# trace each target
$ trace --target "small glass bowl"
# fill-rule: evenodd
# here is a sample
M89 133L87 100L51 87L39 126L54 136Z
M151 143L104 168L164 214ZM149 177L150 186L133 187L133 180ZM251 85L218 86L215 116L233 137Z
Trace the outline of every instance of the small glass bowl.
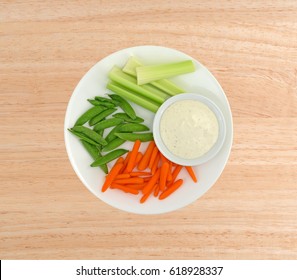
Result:
M163 155L171 161L177 164L185 166L194 166L202 164L208 161L214 157L218 153L222 147L225 140L226 134L226 125L224 117L221 111L215 103L209 99L204 96L200 95L196 93L182 93L174 96L168 99L161 105L156 114L154 118L153 126L153 130L154 140L158 148ZM181 158L175 155L167 148L162 139L160 132L160 122L163 114L169 106L176 102L182 100L194 100L199 101L206 105L215 115L217 119L219 127L219 131L218 138L216 142L208 152L197 158L189 159Z

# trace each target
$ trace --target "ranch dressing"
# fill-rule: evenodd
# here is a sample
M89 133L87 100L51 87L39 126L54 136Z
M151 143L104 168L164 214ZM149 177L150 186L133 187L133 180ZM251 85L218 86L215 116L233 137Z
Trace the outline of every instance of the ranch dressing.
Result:
M181 158L190 159L198 158L208 152L217 141L219 130L219 125L215 114L204 104L199 101L193 100L182 100L174 103L165 110L161 118L160 125L160 135L166 147L175 155Z

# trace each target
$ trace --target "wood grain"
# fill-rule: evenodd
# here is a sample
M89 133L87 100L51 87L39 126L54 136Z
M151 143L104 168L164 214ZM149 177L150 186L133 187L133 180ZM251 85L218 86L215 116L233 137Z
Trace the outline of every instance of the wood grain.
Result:
M284 0L268 1L93 1L0 1L0 45L1 49L0 64L1 137L0 142L1 169L0 182L0 259L288 259L297 259L297 2ZM116 210L100 201L85 189L72 169L65 150L63 136L63 124L66 107L74 87L86 71L100 59L117 50L127 47L146 44L167 46L181 50L196 58L209 68L219 80L229 99L234 119L234 144L228 165L215 186L197 202L177 212L152 217L129 214Z

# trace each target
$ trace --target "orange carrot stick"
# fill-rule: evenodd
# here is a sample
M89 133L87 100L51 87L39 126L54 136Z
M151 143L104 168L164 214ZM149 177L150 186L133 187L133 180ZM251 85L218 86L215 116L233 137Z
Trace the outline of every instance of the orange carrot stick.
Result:
M149 176L152 174L149 172L132 172L129 174L131 177L140 176Z
M130 178L130 174L118 174L115 178L115 180L120 179L125 179Z
M153 150L155 146L155 143L152 141L151 141L141 160L138 165L138 169L142 171L143 170L145 170L148 166L150 158L152 154Z
M142 192L145 194L150 193L155 185L159 179L160 173L160 169L158 169L154 175L152 177L145 187L143 188Z
M169 162L169 161L164 155L160 153L162 161L162 163Z
M140 192L136 189L131 188L124 186L118 184L113 182L111 185L111 188L115 189L119 189L127 193L130 193L136 195Z
M134 167L139 163L142 158L143 154L140 152L138 152L137 155L135 163L135 166Z
M150 195L151 193L158 185L156 184L151 190L151 191L143 195L140 201L140 203L144 203Z
M168 188L160 194L159 199L162 200L169 196L170 195L174 192L183 184L183 180L181 179L180 179L175 182Z
M197 182L198 181L193 169L191 166L185 166L186 169L189 174L194 182Z
M132 184L124 185L127 187L139 190L142 190L143 188L146 184L147 183L142 183L144 184Z
M159 193L159 185L156 185L154 191L154 196L157 197Z
M123 163L124 163L123 170L122 168L121 172L125 172L124 171L127 165L130 158L131 152L132 151L128 152L125 159Z
M169 182L172 181L172 163L173 162L169 161L169 169L167 175L167 179L165 179Z
M136 158L138 153L139 148L141 143L140 140L136 140L134 144L133 148L130 155L129 162L128 160L127 165L125 171L127 173L131 172L135 165Z
M148 182L152 177L153 176L150 176L146 177L140 177L144 179L144 182Z
M102 192L105 192L109 186L113 181L116 176L117 176L119 172L123 167L124 164L122 162L118 162L119 160L117 162L110 171L106 178L106 179L102 187Z
M157 147L154 147L151 157L149 161L149 165L148 165L151 170L152 168L153 164L156 157L159 151Z
M176 179L178 175L182 169L183 166L179 165L177 165L174 170L172 174L172 181L173 183Z
M158 167L160 159L160 153L158 153L154 163L153 164L151 172L152 170L152 174L156 174L155 173Z
M160 169L161 170L160 173L160 182L159 186L161 191L163 191L165 188L166 184L167 176L169 169L169 164L168 162L164 162Z
M140 203L144 203L150 195L150 193L146 193L148 194L145 194L141 197L140 202Z
M114 183L121 184L139 184L144 183L144 179L142 178L134 177L132 178L122 179L114 180Z

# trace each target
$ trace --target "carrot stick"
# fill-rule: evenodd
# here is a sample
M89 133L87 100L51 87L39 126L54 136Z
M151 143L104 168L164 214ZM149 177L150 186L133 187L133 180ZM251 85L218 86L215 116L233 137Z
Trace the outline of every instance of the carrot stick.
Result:
M143 170L145 170L148 166L150 158L152 154L153 150L155 146L155 143L152 141L151 141L141 160L138 165L138 169L142 171Z
M153 164L151 172L152 170L152 174L154 174L156 171L158 167L160 159L160 153L158 153L154 163Z
M154 175L152 177L145 187L143 188L142 192L145 194L150 193L155 185L159 179L160 173L160 169L158 169Z
M122 168L121 172L125 172L124 171L127 165L130 158L131 151L129 152L128 152L125 159L123 163L124 163L123 170Z
M140 177L144 179L144 182L148 182L152 177L153 176L150 176L146 177Z
M156 185L154 191L154 196L157 197L159 193L159 185Z
M106 179L102 187L102 192L105 192L114 179L118 174L119 172L123 167L123 162L119 162L119 158L117 162L110 171L106 178Z
M133 148L131 152L130 157L127 163L127 165L125 171L126 173L130 173L132 170L134 168L136 159L140 145L141 144L140 140L136 140L134 144Z
M191 166L185 166L186 169L189 174L194 182L197 182L198 181L193 169Z
M151 157L149 161L149 165L148 165L151 170L152 168L153 164L156 157L159 151L157 147L154 147Z
M149 172L132 172L129 174L131 177L140 176L147 176L152 174Z
M183 180L181 179L180 179L175 182L168 188L160 194L159 199L162 200L169 196L170 195L174 192L183 184Z
M175 181L183 166L179 165L177 165L174 170L172 174L172 182L174 182Z
M144 155L140 152L138 152L137 155L135 163L135 166L134 167L139 163L143 156Z
M120 179L125 179L130 178L130 174L118 174L115 178L115 180Z
M161 191L163 191L165 188L166 184L167 176L169 169L169 164L170 163L167 162L163 163L163 164L160 169L161 169L160 174L160 182L159 186Z
M172 163L173 162L169 161L169 169L167 175L167 179L165 179L169 182L172 181Z
M113 182L111 185L111 188L115 189L119 189L127 193L129 193L137 195L140 192L136 189L135 189L124 186L118 184Z
M164 155L160 153L162 161L162 163L169 162L169 161Z
M132 189L142 190L143 188L146 184L147 183L144 183L140 184L131 184L125 185L125 187L134 188Z
M152 187L151 191L143 195L140 201L140 203L144 203L150 195L153 190L159 185L155 184L153 188Z
M146 193L148 194L145 194L141 197L140 202L140 203L144 203L150 195L150 193Z
M139 184L144 183L144 179L142 178L134 177L132 178L122 179L114 180L115 183L120 184Z

